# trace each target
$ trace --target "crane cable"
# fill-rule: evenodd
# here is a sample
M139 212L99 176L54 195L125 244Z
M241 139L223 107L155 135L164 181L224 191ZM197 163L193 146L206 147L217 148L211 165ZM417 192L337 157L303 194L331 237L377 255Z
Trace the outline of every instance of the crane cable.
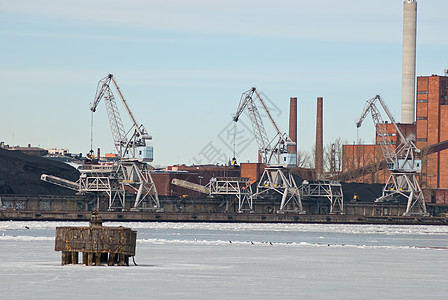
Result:
M359 144L359 127L357 127L356 142L356 144Z
M93 117L94 115L92 110L91 112L91 124L90 141L91 143L90 148L90 154L93 154L93 139L94 141L93 134L94 117Z
M234 122L234 134L233 139L234 137L233 144L233 158L236 158L236 122Z

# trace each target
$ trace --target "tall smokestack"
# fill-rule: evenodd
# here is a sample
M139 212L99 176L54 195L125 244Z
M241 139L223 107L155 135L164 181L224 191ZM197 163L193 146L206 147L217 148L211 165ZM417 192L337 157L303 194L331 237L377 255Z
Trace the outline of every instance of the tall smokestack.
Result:
M315 159L315 169L317 177L317 178L321 178L320 177L323 172L323 98L318 96L317 101L317 106L316 129L316 136Z
M295 97L291 97L290 100L290 109L289 130L289 137L290 137L292 141L296 143L296 145L292 146L288 146L288 153L291 153L296 154L297 152L297 98Z
M410 124L414 123L415 99L415 89L416 67L416 39L417 17L417 4L416 0L404 0L403 19L403 35L402 70L402 100L401 119L401 123L406 124Z

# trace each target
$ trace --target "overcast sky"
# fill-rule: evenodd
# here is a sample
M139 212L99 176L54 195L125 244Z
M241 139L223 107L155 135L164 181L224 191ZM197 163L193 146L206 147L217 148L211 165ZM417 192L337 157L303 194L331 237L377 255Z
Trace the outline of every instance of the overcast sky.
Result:
M354 124L361 112L366 100L380 94L398 121L400 120L401 86L402 0L388 0L240 1L166 0L162 1L42 0L0 0L0 98L1 104L0 141L13 145L67 148L73 153L87 153L91 147L91 113L89 109L94 97L98 81L110 73L114 75L137 121L144 124L153 138L156 165L215 163L224 163L236 152L238 161L257 161L256 143L251 134L250 120L245 114L235 126L231 121L242 93L254 86L268 97L273 116L282 131L288 131L289 97L298 97L298 148L309 153L315 142L316 97L324 97L324 143L329 144L339 137L351 144L359 137L369 144L374 140L373 122L368 118L358 132ZM418 4L417 75L443 74L443 70L448 67L448 39L446 35L446 16L448 0L420 0ZM102 153L115 151L104 105L100 104L93 116L93 149L101 148ZM130 128L129 118L120 107L125 127ZM265 118L265 127L272 136L272 127Z

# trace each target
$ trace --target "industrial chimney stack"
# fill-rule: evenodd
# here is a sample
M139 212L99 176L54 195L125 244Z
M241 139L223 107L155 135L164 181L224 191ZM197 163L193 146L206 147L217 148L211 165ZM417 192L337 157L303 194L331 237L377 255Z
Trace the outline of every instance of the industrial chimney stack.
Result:
M316 134L315 157L315 170L317 179L319 179L323 173L323 98L318 96L317 101L317 106L316 129Z
M292 139L290 140L296 143L296 145L292 146L288 146L288 153L296 154L297 153L297 98L295 97L291 97L290 100L290 110L289 131L289 137Z
M403 21L403 35L402 70L402 100L401 119L401 123L406 124L414 124L415 100L415 89L416 67L416 39L417 17L417 4L416 0L404 0Z

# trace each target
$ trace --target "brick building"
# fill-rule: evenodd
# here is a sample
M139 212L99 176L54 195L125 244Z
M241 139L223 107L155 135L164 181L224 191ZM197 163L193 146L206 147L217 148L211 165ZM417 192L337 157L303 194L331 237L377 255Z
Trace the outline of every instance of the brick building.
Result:
M441 76L434 75L430 76L417 77L416 133L416 146L421 149L427 146L436 144L443 141L448 140L448 76ZM422 176L428 187L433 188L448 188L448 149L424 157L422 168Z
M381 170L374 164L384 159L383 153L379 144L367 145L356 145L343 145L343 156L342 158L343 172L346 172L350 170L354 170L367 167L372 166L370 169L375 172L369 172L366 175L360 176L354 173L352 177L347 177L346 180L351 182L368 183L385 183L389 176L389 172L386 170Z

